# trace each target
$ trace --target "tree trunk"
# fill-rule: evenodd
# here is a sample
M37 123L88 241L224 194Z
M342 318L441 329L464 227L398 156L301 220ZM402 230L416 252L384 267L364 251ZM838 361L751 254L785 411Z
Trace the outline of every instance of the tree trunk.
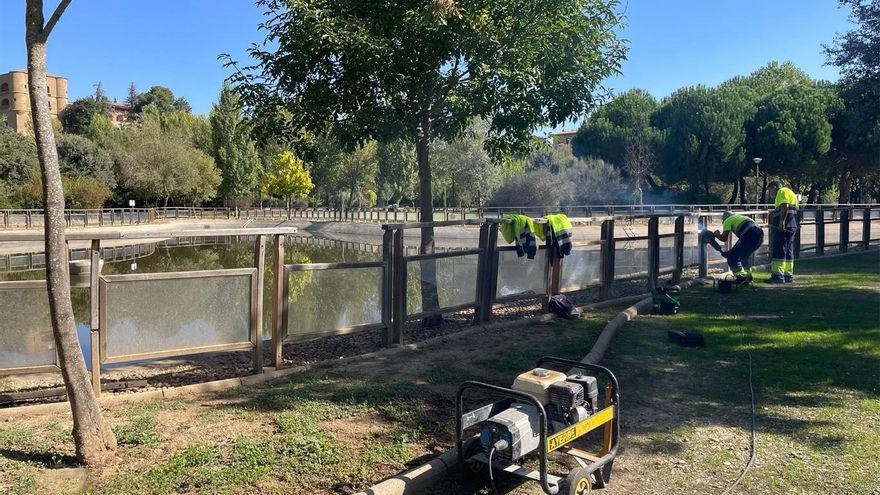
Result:
M433 222L433 215L432 178L429 157L429 147L431 138L430 129L430 120L426 117L422 117L416 131L416 150L420 182L419 186L420 222ZM424 260L420 262L421 280L422 310L428 311L440 308L437 284L436 260ZM434 253L435 248L434 231L433 227L421 227L420 254ZM425 318L423 322L424 326L435 326L442 321L442 314L434 317Z
M740 176L739 180L739 190L740 204L743 205L746 203L746 190L747 186L745 177Z
M763 180L761 193L760 198L756 201L759 203L764 203L766 198L767 192L767 174L766 171L763 175ZM770 203L771 202L775 201L775 197Z
M53 332L60 367L72 413L74 442L77 458L87 465L100 464L116 446L115 436L103 417L95 395L77 335L70 293L70 284L64 213L65 204L55 138L49 111L46 75L46 44L49 33L70 0L63 0L45 27L42 0L28 0L26 6L26 40L28 61L29 91L33 125L43 182L45 249L47 285Z
M731 196L728 202L728 204L735 204L739 189L739 183L740 183L739 179L735 179L733 182L733 188Z
M839 185L838 204L846 204L850 202L850 196L852 185L852 179L853 175L851 174L850 170L844 170L841 175Z
M818 192L818 188L816 184L812 182L808 196L807 203L808 204L812 204L816 203Z

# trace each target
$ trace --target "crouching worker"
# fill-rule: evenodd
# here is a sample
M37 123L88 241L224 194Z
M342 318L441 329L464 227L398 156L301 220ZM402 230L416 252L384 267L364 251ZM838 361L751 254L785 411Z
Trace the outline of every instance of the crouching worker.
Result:
M715 230L714 234L717 239L726 242L733 232L738 239L735 245L728 251L720 252L726 259L731 271L739 283L747 283L752 281L749 258L763 244L764 234L763 230L748 216L725 211L723 215L722 231Z

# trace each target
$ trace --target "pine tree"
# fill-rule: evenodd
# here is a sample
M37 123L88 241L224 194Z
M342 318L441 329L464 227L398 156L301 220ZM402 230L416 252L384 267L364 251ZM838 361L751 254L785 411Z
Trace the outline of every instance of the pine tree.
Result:
M134 82L132 82L129 87L128 91L128 95L125 101L125 103L133 110L138 101L138 93Z
M94 97L96 101L101 102L105 102L109 101L108 97L107 97L102 85L102 81L100 81L94 85L95 91Z
M221 191L226 199L235 201L237 206L239 199L254 191L259 177L260 159L255 144L251 138L247 122L243 119L241 98L229 86L224 84L218 102L213 106L209 117L212 129L213 151L216 164L222 175Z

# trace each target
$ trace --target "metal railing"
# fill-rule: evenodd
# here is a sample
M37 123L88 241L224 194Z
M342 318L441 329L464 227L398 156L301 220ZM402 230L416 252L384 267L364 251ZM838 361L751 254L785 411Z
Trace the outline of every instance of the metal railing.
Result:
M539 302L546 312L550 295L594 288L600 300L614 298L616 283L643 281L647 290L657 287L665 276L674 284L684 279L685 270L694 266L699 277L707 275L711 267L726 267L724 260L697 242L700 230L720 228L721 212L703 212L691 219L689 213L589 217L572 220L577 229L599 225L599 238L574 240L571 255L562 258L549 242L540 246L534 260L512 257L513 246L499 246L498 235L503 219L467 219L444 222L384 224L380 261L330 263L285 263L285 237L297 233L295 228L215 229L139 232L111 231L68 233L69 240L89 240L89 343L93 387L100 392L102 365L220 351L251 351L253 372L263 371L263 307L269 306L269 360L276 369L284 365L284 342L367 331L380 331L385 346L403 344L407 322L454 312L478 324L490 322L499 306L530 300ZM249 268L128 275L101 275L102 240L139 238L185 239L198 236L242 236L254 241L254 261ZM0 282L0 308L4 308L7 323L0 330L0 375L57 370L44 281ZM859 248L868 249L880 243L880 206L859 208L838 207L799 211L804 218L795 241L796 257L817 256ZM443 252L412 254L404 244L404 231L428 227L468 226L480 229L477 244ZM0 242L43 240L40 232L0 232ZM619 223L646 221L645 233L619 229ZM421 300L421 288L435 284L436 304ZM767 211L751 212L757 223L766 229ZM27 299L20 292L36 290L43 296ZM768 259L769 250L757 253L757 263ZM271 274L271 290L263 291L266 274ZM266 264L267 245L274 261L271 267Z

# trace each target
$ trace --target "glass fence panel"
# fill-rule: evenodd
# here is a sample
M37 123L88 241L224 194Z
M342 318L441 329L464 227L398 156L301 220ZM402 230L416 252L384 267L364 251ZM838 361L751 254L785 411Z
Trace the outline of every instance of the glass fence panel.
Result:
M526 256L518 257L515 251L498 251L498 275L495 296L499 298L503 297L530 294L540 295L545 293L545 284L544 280L546 264L546 250L539 250L534 260L529 260Z
M407 262L407 315L421 312L476 302L477 273L479 254L443 258L434 260L411 261ZM423 275L425 280L430 286L434 286L432 280L436 278L436 289L438 294L439 308L423 308L421 290Z
M329 332L341 328L382 322L382 293L383 271L382 267L339 269L289 272L287 279L287 293L288 305L287 328L288 335L304 335Z
M648 267L648 263L647 240L635 241L624 239L617 239L615 243L615 276L622 276L635 273L646 272Z
M675 237L667 237L659 239L659 268L662 270L667 269L671 269L675 267Z
M560 282L560 291L572 291L581 290L590 286L599 284L601 273L601 258L600 245L593 246L573 247L571 254L562 259L562 272Z
M0 322L0 368L6 369L11 368L42 366L55 364L56 360L55 349L49 312L48 296L45 285L25 288L10 288L0 285L0 314L3 318Z
M249 342L251 283L251 276L246 274L192 278L125 281L113 281L106 285L106 321L105 344L107 358L183 350L207 346Z

